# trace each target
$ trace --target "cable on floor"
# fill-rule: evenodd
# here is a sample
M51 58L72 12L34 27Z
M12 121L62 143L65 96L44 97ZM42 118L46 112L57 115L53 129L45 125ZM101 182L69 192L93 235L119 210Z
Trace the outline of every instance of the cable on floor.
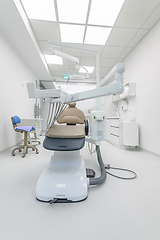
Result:
M108 163L106 166L105 164L105 169L111 169L123 171L132 173L134 175L131 177L121 177L117 175L111 173L106 170L106 173L114 177L125 180L129 180L133 179L137 177L137 175L134 171L127 169L119 168L111 167Z

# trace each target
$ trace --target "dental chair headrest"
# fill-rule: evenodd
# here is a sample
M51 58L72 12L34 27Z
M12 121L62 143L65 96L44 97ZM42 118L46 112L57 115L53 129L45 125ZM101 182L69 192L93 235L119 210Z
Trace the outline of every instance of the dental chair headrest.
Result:
M69 102L69 107L75 107L76 106L76 102L71 102L70 104Z
M74 106L76 106L76 102L71 102L73 103L69 103L69 107L66 108L58 118L57 121L59 123L65 123L73 125L74 124L84 124L85 119L85 115L84 114L81 110L76 107Z

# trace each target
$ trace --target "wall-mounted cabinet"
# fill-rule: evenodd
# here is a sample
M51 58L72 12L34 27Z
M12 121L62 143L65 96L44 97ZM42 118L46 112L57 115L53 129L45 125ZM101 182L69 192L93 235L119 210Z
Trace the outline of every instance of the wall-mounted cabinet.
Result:
M107 118L107 141L118 147L125 146L130 146L135 147L139 145L139 135L138 124L135 119L125 119L116 117L114 118L110 117L112 118Z
M121 94L114 95L112 96L112 100L114 103L125 99L128 99L135 96L136 94L136 83L131 82L124 85L124 92Z

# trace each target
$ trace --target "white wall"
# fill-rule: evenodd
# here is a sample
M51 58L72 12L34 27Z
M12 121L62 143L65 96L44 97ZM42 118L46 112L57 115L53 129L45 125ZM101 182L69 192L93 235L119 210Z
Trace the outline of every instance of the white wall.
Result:
M116 106L113 102L112 104L112 95L109 95L105 97L106 99L106 116L109 117L115 116L116 112L115 114Z
M125 60L126 70L124 74L124 83L131 82L136 82L136 97L132 107L135 108L137 120L139 124L140 128L140 147L160 155L160 142L159 138L160 134L160 125L159 127L160 119L160 20L154 27L137 46Z
M0 33L0 64L1 68L0 73L0 128L0 151L13 145L15 145L24 136L20 133L16 133L13 129L11 122L11 116L17 115L23 118L30 118L34 117L34 107L35 99L29 99L26 87L26 82L36 81L36 77L29 69L4 36Z

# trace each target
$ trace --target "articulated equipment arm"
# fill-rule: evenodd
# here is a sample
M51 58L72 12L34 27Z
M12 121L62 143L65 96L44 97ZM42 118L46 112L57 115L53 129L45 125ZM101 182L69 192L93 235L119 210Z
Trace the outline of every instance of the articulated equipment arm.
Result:
M35 87L34 83L27 83L28 92L30 98L40 98L49 99L49 101L56 102L67 103L77 101L75 102L89 99L94 98L105 96L107 95L118 94L122 93L124 89L123 84L123 72L125 71L125 67L124 63L118 63L111 71L97 86L95 89L87 91L77 93L68 95L59 89L38 90L35 89Z

